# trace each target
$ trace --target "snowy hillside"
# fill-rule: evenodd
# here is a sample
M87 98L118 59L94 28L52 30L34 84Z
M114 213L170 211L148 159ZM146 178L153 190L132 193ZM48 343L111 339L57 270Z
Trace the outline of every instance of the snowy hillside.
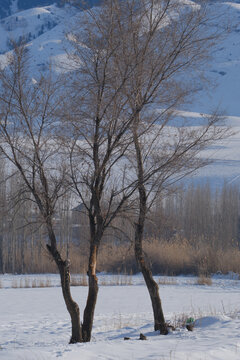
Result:
M214 161L213 164L201 170L198 175L200 181L208 179L218 185L224 182L229 183L240 184L240 111L240 10L240 6L239 1L225 2L209 2L214 13L219 14L219 20L224 13L230 22L229 32L224 39L220 41L206 71L206 75L209 81L209 89L205 89L199 93L193 104L188 108L189 112L185 115L192 117L193 121L197 124L199 120L199 114L205 113L208 114L214 109L218 108L226 117L226 125L233 127L235 134L233 137L215 146L209 152L205 152L206 156L210 155L211 159ZM221 20L217 26L221 27Z
M7 16L12 15L17 12L23 10L24 10L35 7L44 6L50 5L54 3L59 3L60 5L60 0L1 0L0 5L0 18L3 18Z
M221 28L221 21L222 17L229 19L229 33L220 41L206 70L206 76L209 81L209 87L202 90L190 106L186 107L182 113L190 119L193 125L198 125L202 114L209 114L213 109L218 108L226 115L226 124L233 126L236 133L233 137L204 153L216 162L198 173L198 179L207 178L216 183L240 181L240 152L239 148L240 136L238 132L240 128L240 103L239 99L240 89L240 3L236 1L227 2L221 1L209 1L209 7L216 16L215 26ZM83 11L79 16L78 9L69 6L61 7L54 5L39 7L19 12L17 7L20 1L11 2L14 14L4 18L0 21L0 34L1 38L0 47L0 61L4 61L4 56L11 48L11 40L18 42L23 38L27 41L32 61L32 73L39 71L43 72L47 70L50 63L54 65L55 72L61 71L61 64L66 61L65 46L66 48L65 34L75 22L76 17L84 16ZM98 0L89 2L96 4Z
M56 4L59 6L63 6L63 1L61 0L1 0L0 3L0 19L14 14L20 11L36 7L41 7ZM91 6L95 5L99 3L99 0L88 0L85 2Z
M48 32L57 25L64 21L67 17L71 16L73 11L70 11L70 9L63 9L53 5L52 6L39 8L35 8L23 11L9 17L5 18L0 21L0 35L1 39L0 46L0 52L3 53L9 51L12 47L11 41L18 43L23 39L27 42L30 42L45 33Z

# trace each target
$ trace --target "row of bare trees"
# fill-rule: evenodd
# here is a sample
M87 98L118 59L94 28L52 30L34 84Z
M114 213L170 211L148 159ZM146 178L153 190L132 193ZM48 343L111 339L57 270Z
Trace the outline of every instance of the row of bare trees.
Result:
M191 248L197 250L210 247L215 250L232 251L239 249L240 241L240 195L238 186L224 184L222 188L211 188L209 184L193 185L184 188L180 187L158 199L148 214L145 225L143 240L145 244L144 251L148 252L149 240L154 239L155 244L159 243L159 252L162 244L188 244ZM16 176L10 179L9 184L5 186L4 178L1 178L1 227L0 250L0 273L43 273L56 271L54 264L50 261L45 247L46 233L36 207L32 201L25 201L18 208L12 200L18 196L21 185L17 181ZM87 268L89 231L86 211L80 206L74 207L74 202L69 192L65 197L60 200L54 216L54 228L61 253L66 254L66 257L71 259L71 273L85 273ZM136 264L129 253L133 250L134 236L134 219L127 218L123 215L118 217L104 235L99 256L98 270L103 271L110 269L114 272L136 270ZM164 270L174 274L174 269L169 268Z
M41 74L29 75L31 68L26 47L18 46L10 56L8 66L2 68L0 76L0 150L2 156L8 164L9 174L16 171L21 181L21 199L32 201L37 208L48 237L46 246L59 271L63 296L72 321L71 343L90 341L98 292L97 266L99 249L107 230L113 226L117 217L128 217L134 224L134 243L136 259L143 274L152 302L154 317L154 328L164 334L169 333L163 313L157 284L144 257L143 244L145 221L156 197L172 184L206 163L198 154L203 148L226 136L226 128L217 126L219 119L216 113L206 117L201 126L196 127L173 123L174 109L189 101L189 96L199 88L200 70L216 40L206 4L176 2L172 0L106 0L99 8L86 11L68 38L72 48L69 64L64 64L64 71L58 79L54 73L45 77ZM81 203L87 214L89 226L88 295L81 323L80 310L76 302L72 299L70 285L70 259L60 249L54 225L56 212L60 199L71 191L77 203Z
M224 183L221 188L217 188L211 187L209 183L203 184L191 184L187 187L179 188L178 190L164 198L158 200L146 227L145 237L160 237L171 242L174 238L185 239L196 248L200 247L204 245L209 245L216 249L225 249L233 247L238 248L240 243L240 195L238 185Z

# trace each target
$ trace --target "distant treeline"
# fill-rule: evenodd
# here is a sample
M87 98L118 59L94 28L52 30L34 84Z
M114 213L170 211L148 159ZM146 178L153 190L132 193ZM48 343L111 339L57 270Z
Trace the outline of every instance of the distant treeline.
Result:
M225 185L220 189L211 189L208 183L204 185L191 185L186 188L182 187L158 199L148 218L145 230L145 249L154 272L167 274L190 273L207 273L217 271L233 271L240 272L240 193L239 188L232 185ZM35 204L21 192L21 183L18 177L13 175L5 182L6 175L4 164L2 164L0 174L0 213L0 273L33 273L56 272L55 264L49 261L48 253L45 246L46 240L45 230ZM88 220L83 207L75 202L72 194L67 194L59 202L54 221L58 242L62 253L71 259L71 272L87 272L89 231ZM132 241L134 233L133 222L127 218L119 217L105 235L103 244L100 249L98 271L124 272L138 271L134 257Z

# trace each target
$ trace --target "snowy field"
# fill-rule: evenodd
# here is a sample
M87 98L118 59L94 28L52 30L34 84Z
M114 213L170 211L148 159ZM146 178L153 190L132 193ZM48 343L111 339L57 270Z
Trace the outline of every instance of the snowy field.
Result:
M194 277L161 278L160 293L166 320L173 323L184 317L195 317L196 325L193 332L189 332L184 328L180 328L164 337L153 331L153 318L149 296L140 275L129 278L123 278L123 283L132 283L132 285L116 286L110 284L120 280L115 276L99 275L100 288L95 315L94 326L91 343L83 344L69 345L71 330L70 319L63 301L58 275L31 275L24 276L0 275L0 360L50 360L54 359L71 360L221 360L240 360L240 280L236 277L214 277L212 286L198 286ZM198 172L195 177L199 182L208 180L216 186L221 185L224 181L228 184L240 184L240 104L239 100L240 88L240 4L236 1L223 2L215 1L210 3L216 14L226 14L231 20L232 28L228 35L220 42L206 71L206 76L215 87L203 90L190 106L179 115L185 115L192 125L198 126L203 113L208 114L217 107L226 115L225 124L233 128L234 136L206 150L203 155L213 160L212 164ZM76 15L74 10L68 7L60 9L54 6L23 11L0 22L0 33L1 37L0 52L5 53L8 48L8 39L26 35L32 39L28 44L32 59L31 70L33 75L39 71L46 72L49 63L55 64L57 73L66 60L64 34L81 14ZM82 316L87 294L87 287L72 287L73 299L78 302ZM34 281L52 285L52 287L36 288L23 288L32 285ZM140 332L147 336L147 341L138 341ZM6 61L4 54L0 54L0 61ZM129 341L124 341L124 337L131 337Z
M159 278L161 282L170 284L160 286L162 301L166 319L173 323L184 316L191 316L197 319L194 331L189 333L185 328L180 328L166 336L159 336L157 332L153 332L153 321L149 296L140 275L131 278L132 285L124 286L100 286L92 339L91 343L71 345L67 344L70 337L70 324L69 317L64 305L57 275L48 275L53 286L49 288L10 288L12 282L21 278L3 274L0 278L1 283L0 296L1 309L0 314L0 360L38 360L55 359L82 360L139 359L160 360L164 359L175 360L227 360L240 359L240 281L235 277L214 277L212 286L202 286L196 285L196 277ZM73 297L79 304L82 315L87 293L87 287L72 287ZM111 276L100 275L100 282L110 283ZM147 341L138 341L140 332L147 336ZM124 336L131 337L129 341L124 341Z

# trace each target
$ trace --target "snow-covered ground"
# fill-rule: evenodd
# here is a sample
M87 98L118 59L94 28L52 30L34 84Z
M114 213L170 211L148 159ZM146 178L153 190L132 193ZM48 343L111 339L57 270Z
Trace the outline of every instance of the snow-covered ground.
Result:
M197 319L193 333L180 328L166 336L159 336L153 329L152 311L148 293L140 275L132 276L132 286L100 286L95 318L92 341L86 344L69 345L68 341L70 337L70 320L64 305L57 275L47 275L55 286L50 288L22 288L14 289L10 287L14 279L20 279L9 275L0 276L1 283L0 296L1 309L0 314L0 360L43 360L60 358L64 360L106 360L115 359L187 360L240 360L240 309L239 298L240 282L237 277L231 276L227 278L219 276L213 278L213 284L209 286L197 286L195 277L160 278L161 282L171 283L168 285L160 285L160 290L165 316L168 321L174 322L183 316L191 316ZM82 314L87 294L87 287L72 287L73 299L79 303ZM100 280L110 283L111 275L100 275ZM147 341L138 341L140 332L147 336ZM124 342L124 336L132 338ZM43 279L47 276L37 276Z
M240 88L240 73L239 69L240 59L240 6L239 1L231 1L209 1L209 9L215 16L214 28L218 26L221 31L223 20L229 23L229 32L219 42L206 69L205 76L209 81L208 85L200 92L190 105L183 109L181 115L184 113L188 120L196 126L201 122L201 114L210 114L216 107L226 115L226 125L231 126L235 134L233 137L214 146L202 155L212 158L213 163L209 166L200 170L195 176L195 181L203 182L207 180L216 187L224 183L222 182L240 184L240 104L239 100ZM57 73L65 71L67 59L66 50L70 46L66 40L66 34L74 27L81 27L84 17L84 12L78 12L73 7L67 6L62 8L53 5L21 11L0 21L0 33L1 37L0 48L0 63L6 63L5 55L9 49L10 40L19 41L20 37L28 40L28 47L31 59L29 70L33 77L39 72L46 73L50 64Z
M180 328L166 336L160 336L154 332L151 306L148 293L141 277L123 278L123 283L133 282L132 286L115 286L109 284L120 281L116 278L101 274L98 281L109 286L100 286L93 331L93 340L87 344L68 345L70 334L70 319L63 302L58 276L54 275L40 276L33 275L23 276L5 275L0 277L0 360L43 360L60 358L64 360L108 360L112 359L131 360L145 359L154 360L240 360L240 280L236 277L214 277L212 286L197 286L195 277L161 278L161 282L171 283L159 286L166 318L170 323L183 316L193 316L197 321L193 333ZM230 32L219 44L206 72L210 83L215 83L215 87L202 91L190 107L180 113L190 119L192 125L198 126L202 113L208 114L217 106L227 114L225 123L233 128L236 135L205 151L205 155L213 159L214 163L200 171L196 177L200 181L208 179L216 185L225 181L229 183L240 183L240 70L240 4L236 1L225 2L211 1L211 6L217 14L226 14L229 18L232 26ZM1 37L0 52L5 53L9 48L10 41L14 39L19 42L19 36L28 38L32 63L31 72L39 71L46 72L49 63L58 64L57 72L62 62L66 61L64 36L66 32L75 21L76 11L70 8L58 8L55 5L24 11L2 20L0 24L0 33ZM87 287L72 287L73 297L80 305L81 315L86 301ZM37 278L36 284L43 282L54 286L43 288L24 288L20 286L31 286ZM147 341L138 341L140 331L147 336ZM131 337L127 342L123 340L124 336ZM2 53L0 61L5 59Z

